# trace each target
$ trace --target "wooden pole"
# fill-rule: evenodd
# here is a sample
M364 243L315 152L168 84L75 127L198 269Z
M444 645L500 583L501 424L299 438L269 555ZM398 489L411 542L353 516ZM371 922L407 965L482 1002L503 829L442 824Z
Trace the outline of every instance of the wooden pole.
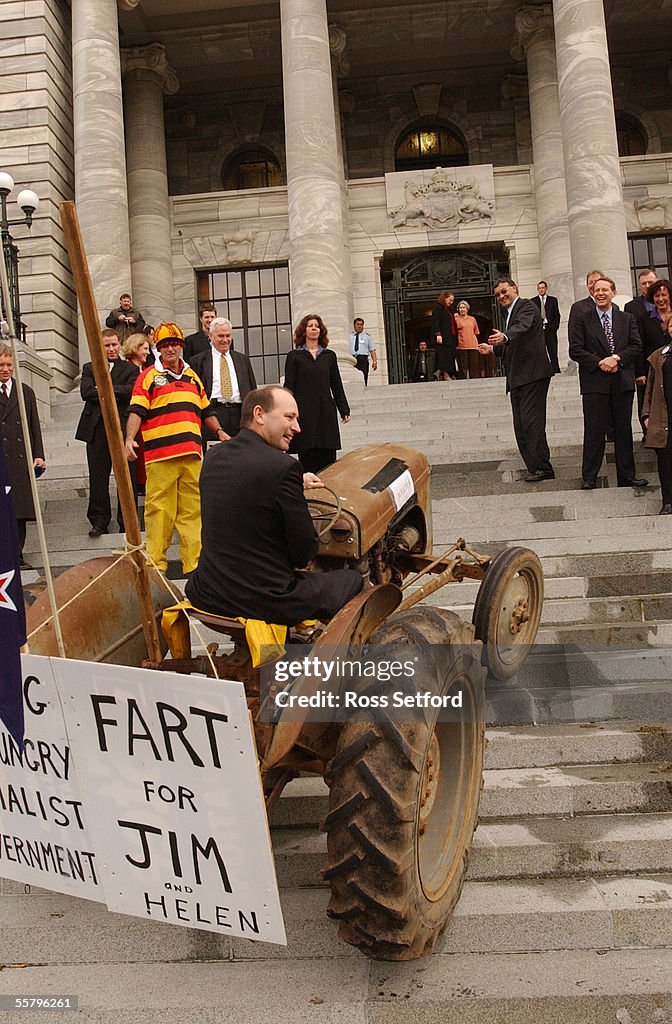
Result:
M60 204L60 215L81 314L85 330L109 448L128 542L133 547L141 546L142 539L118 411L99 322L89 270L74 202L66 201ZM152 599L146 560L140 551L134 551L131 557L136 565L139 603L149 660L159 662L162 658Z

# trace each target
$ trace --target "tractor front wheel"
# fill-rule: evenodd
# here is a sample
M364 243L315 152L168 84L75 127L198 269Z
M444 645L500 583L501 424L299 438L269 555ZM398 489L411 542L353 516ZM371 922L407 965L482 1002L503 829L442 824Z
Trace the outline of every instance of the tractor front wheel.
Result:
M414 608L391 617L369 640L369 645L403 661L416 657L415 690L440 695L462 691L462 709L458 720L444 720L445 712L429 708L416 717L378 707L369 720L344 723L325 777L330 788L329 811L325 822L329 859L324 873L333 890L327 914L339 921L339 937L373 958L393 961L414 959L431 952L459 899L476 822L481 787L484 746L483 703L484 670L481 663L481 645L474 641L473 627L449 612L434 608ZM398 688L376 682L380 695ZM370 696L375 688L368 684L365 692Z

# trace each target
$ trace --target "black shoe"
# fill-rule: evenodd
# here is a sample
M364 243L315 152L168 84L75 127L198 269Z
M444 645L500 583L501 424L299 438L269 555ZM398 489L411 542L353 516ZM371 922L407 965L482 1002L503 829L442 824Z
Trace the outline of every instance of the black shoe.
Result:
M524 481L530 483L536 483L544 480L555 479L555 475L553 471L546 471L540 470L533 472L527 473L524 478Z
M591 490L596 488L596 482L594 481L584 479L581 484L581 490Z
M618 484L619 487L635 487L635 488L648 486L649 481L645 478L634 478L634 479L627 481Z
M664 504L660 510L659 515L672 515L672 504Z
M93 526L87 535L91 538L97 538L105 534L108 534L108 529L97 526Z
M32 570L33 566L28 563L24 560L23 556L21 556L20 559L20 567L21 569Z

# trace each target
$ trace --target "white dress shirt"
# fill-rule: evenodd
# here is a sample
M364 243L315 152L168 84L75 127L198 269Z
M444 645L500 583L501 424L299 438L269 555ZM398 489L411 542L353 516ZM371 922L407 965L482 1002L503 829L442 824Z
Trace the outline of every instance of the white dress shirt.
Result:
M230 350L225 353L220 353L211 344L212 368L212 389L210 398L221 400L231 403L240 404L242 400L240 393L239 385L232 357ZM221 392L220 359L223 354L228 365L231 382L232 394L229 398L224 399Z

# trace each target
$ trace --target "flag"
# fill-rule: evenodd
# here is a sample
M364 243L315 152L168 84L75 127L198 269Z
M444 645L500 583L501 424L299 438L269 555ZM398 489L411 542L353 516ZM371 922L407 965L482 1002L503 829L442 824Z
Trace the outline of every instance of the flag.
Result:
M20 648L26 641L25 611L21 578L18 534L4 449L0 441L0 718L19 747L23 749L24 721Z

